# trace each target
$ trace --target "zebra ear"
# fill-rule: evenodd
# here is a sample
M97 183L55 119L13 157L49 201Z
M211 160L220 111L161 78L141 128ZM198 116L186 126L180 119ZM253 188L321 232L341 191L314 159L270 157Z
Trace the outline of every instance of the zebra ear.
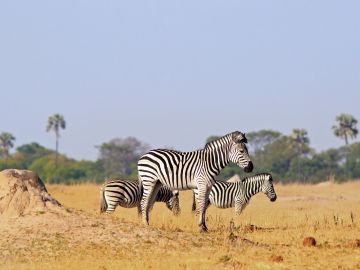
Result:
M232 140L236 143L247 143L247 138L245 137L245 133L242 133L238 131L237 131L233 133L232 136Z

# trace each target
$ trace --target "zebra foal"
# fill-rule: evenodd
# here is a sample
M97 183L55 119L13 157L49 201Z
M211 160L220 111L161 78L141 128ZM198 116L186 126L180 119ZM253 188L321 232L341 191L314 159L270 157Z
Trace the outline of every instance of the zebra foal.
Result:
M247 177L237 182L232 183L223 181L215 181L212 187L207 204L207 208L210 204L220 208L228 208L235 207L235 213L240 214L245 208L248 204L252 196L260 192L264 193L273 203L277 199L277 195L274 189L272 176L268 173L261 173L253 176ZM193 199L193 206L195 203L195 199L198 195L197 194L197 190L193 190L194 194Z
M142 195L142 189L137 181L124 180L118 179L111 179L106 182L101 188L100 193L100 212L112 213L118 205L125 208L130 208L137 207L139 215L141 212L140 207L140 203ZM172 211L174 215L180 215L179 194L178 190L172 191L168 187L162 186L159 191L156 197L155 201L160 202L164 202L168 209Z
M155 201L156 196L161 186L166 186L173 190L177 190L198 189L198 200L200 212L199 225L201 233L208 230L205 221L206 203L215 178L228 163L232 162L243 168L245 172L251 172L253 168L246 145L247 140L243 132L235 131L205 145L204 149L190 152L181 152L163 149L151 150L140 158L138 162L138 166L139 182L142 186L144 191L141 203L142 216L144 224L149 224L149 211Z

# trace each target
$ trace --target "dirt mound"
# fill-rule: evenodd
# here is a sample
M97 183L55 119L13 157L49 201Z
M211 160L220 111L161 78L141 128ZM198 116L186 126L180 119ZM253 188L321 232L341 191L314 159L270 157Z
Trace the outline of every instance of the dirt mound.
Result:
M59 251L65 256L68 250L82 245L87 247L102 246L109 246L113 248L131 243L135 245L144 241L154 242L161 237L161 233L154 229L140 226L134 223L124 221L112 216L88 213L80 210L64 207L48 193L46 188L35 172L11 169L0 172L0 266L5 253L5 261L11 262L15 249L19 254L25 249L41 254L42 258L48 258L49 254L56 257Z
M36 173L28 170L7 169L0 172L0 216L5 217L16 217L34 213L45 213L50 211L57 212L65 211L61 204L48 193L45 186Z

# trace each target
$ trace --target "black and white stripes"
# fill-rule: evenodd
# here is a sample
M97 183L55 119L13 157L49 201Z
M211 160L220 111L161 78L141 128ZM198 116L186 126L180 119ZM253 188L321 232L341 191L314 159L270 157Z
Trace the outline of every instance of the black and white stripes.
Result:
M208 202L207 206L211 204L219 208L226 208L235 207L235 211L238 215L242 212L249 202L252 196L260 192L264 192L271 201L275 201L277 197L273 186L271 174L265 173L261 173L253 176L247 177L237 182L232 183L220 181L216 181L213 185L210 193ZM195 197L197 197L197 190L194 190Z
M118 205L125 208L129 208L138 207L138 211L140 214L140 203L142 195L142 189L139 185L139 183L135 181L117 179L113 179L106 182L102 187L100 193L100 212L112 213ZM170 209L176 216L180 213L179 196L178 198L179 192L177 191L171 191L169 188L162 186L159 191L156 197L155 201L160 202L164 202L169 210Z
M179 152L171 150L160 149L151 151L142 156L138 163L139 182L143 187L143 197L141 203L141 209L144 223L148 225L149 219L149 211L155 201L156 196L162 185L166 186L173 190L198 189L198 202L201 215L199 221L200 231L207 231L205 220L206 203L215 177L229 162L233 162L244 169L247 172L251 172L253 168L246 146L247 140L244 133L236 131L207 144L204 149L191 152Z

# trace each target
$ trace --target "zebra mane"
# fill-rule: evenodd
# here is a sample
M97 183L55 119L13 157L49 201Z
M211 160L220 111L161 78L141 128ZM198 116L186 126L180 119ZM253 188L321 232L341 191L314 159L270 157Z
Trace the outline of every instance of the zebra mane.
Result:
M204 148L205 149L209 149L214 148L219 145L221 145L225 143L227 143L232 140L236 142L247 143L247 138L246 140L245 134L238 131L236 131L231 133L230 133L223 136L217 139L207 143L206 144Z
M264 179L268 176L272 177L270 173L258 173L252 176L246 177L241 180L242 183L247 182L255 181L266 180Z

